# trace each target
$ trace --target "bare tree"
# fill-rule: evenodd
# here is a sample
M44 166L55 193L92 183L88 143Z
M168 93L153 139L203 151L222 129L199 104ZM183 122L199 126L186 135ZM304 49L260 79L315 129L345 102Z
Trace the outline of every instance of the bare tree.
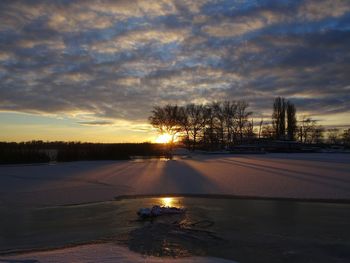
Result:
M150 124L154 127L162 134L169 134L171 137L171 144L173 144L175 136L181 131L181 126L179 122L179 108L176 104L175 106L169 105L164 106L166 107L159 107L157 106L153 108L152 114L149 118Z
M186 107L181 107L179 108L178 117L178 121L181 127L181 132L185 134L185 139L183 140L184 142L187 146L190 151L191 146L190 143L190 122L189 117L187 113Z
M306 118L306 116L303 116L301 122L300 120L300 124L298 134L299 139L301 143L306 143L309 139L309 135L311 131L314 127L315 125L315 121L310 118Z
M246 126L248 122L248 118L252 115L252 112L248 112L247 109L249 105L247 102L243 101L238 101L237 104L237 115L236 119L237 123L237 129L241 144L243 141L244 129Z
M340 141L341 136L340 133L339 129L335 128L330 128L332 129L328 129L327 132L328 138L328 142L331 144L338 144Z
M223 104L223 108L222 112L223 114L224 124L226 132L226 144L229 145L231 144L233 140L235 121L237 118L237 112L238 104L234 102L226 101L224 101Z
M312 119L308 117L303 116L299 127L298 135L300 142L305 143L314 143L319 142L323 138L323 134L324 130L322 126L318 125L317 126L317 121Z
M150 123L162 134L166 133L172 136L172 144L176 135L181 136L189 149L195 150L198 143L202 143L202 146L214 148L229 146L238 141L242 143L244 138L251 138L255 136L253 131L254 127L253 123L248 120L252 113L247 111L248 103L244 101L226 101L224 102L216 102L206 105L189 104L185 106L180 107L176 105L167 105L163 107L154 107L152 114L149 118Z
M259 126L258 137L260 140L262 133L263 119L262 117L259 123Z
M204 142L207 146L208 144L210 148L217 147L218 142L216 134L216 117L214 112L214 108L212 107L212 103L211 105L205 105L204 108L204 113L206 122L204 134L203 133L204 138Z
M254 122L252 118L250 122L247 122L247 124L244 131L245 137L246 138L250 141L254 138L255 138L254 127Z
M265 125L262 127L262 131L261 136L264 138L269 139L273 139L275 136L275 132L274 128L270 125Z
M224 131L225 124L224 111L221 102L214 102L211 104L212 110L213 108L213 113L215 117L215 126L220 142L222 148L225 144Z
M345 130L344 129L342 136L342 141L344 145L348 147L349 145L350 147L350 128Z
M319 125L315 127L312 133L312 141L315 143L322 143L323 141L325 129L320 125Z
M193 143L192 144L192 150L195 150L199 134L204 129L206 122L206 121L204 117L204 106L202 105L188 104L186 107L186 111L188 118L189 124L189 128L190 126L189 132L192 138Z
M285 137L285 112L286 106L285 99L280 97L276 97L274 101L273 107L272 122L275 133L276 139L284 139Z
M288 140L295 140L295 134L297 130L297 126L296 111L295 105L289 101L288 101L286 106L287 118L287 134Z

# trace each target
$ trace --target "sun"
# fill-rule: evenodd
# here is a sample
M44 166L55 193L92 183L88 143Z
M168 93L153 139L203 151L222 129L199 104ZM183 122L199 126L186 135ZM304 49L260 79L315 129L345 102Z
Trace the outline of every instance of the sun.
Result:
M172 136L169 134L165 133L160 135L156 138L155 142L158 143L165 143L163 144L170 143L172 140Z

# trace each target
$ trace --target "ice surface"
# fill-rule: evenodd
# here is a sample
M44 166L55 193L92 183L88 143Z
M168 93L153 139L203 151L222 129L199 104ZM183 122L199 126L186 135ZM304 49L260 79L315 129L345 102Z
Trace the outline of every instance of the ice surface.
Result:
M47 205L79 203L110 200L119 195L164 194L221 194L245 196L331 199L350 199L350 154L321 153L317 154L309 153L307 154L277 154L255 155L196 155L192 158L163 161L154 159L139 162L125 161L101 161L61 163L56 165L6 166L0 166L0 205L30 205Z

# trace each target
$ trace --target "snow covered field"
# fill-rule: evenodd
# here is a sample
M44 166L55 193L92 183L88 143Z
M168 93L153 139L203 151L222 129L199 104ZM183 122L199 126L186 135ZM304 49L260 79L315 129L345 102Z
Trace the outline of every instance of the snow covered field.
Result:
M0 205L49 205L78 203L110 200L120 195L161 194L221 194L245 196L272 197L338 199L350 199L350 154L277 154L255 155L195 155L191 158L166 161L156 159L140 161L107 161L62 163L54 165L20 165L0 166Z

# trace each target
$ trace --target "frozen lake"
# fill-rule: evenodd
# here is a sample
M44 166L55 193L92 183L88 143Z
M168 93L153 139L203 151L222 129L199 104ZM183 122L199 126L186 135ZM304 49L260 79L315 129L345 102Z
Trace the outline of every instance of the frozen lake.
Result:
M126 251L120 251L120 247L126 247L132 251L143 255L173 258L195 256L214 258L220 258L242 262L350 262L350 204L267 200L181 197L167 198L140 198L76 205L34 208L0 209L0 262L39 262L41 254L12 256L4 253L37 249L42 250L81 244L98 244L109 249L101 258L107 258L114 255L113 250L119 251L119 257ZM138 219L136 212L140 207L150 207L155 204L177 206L187 208L186 214L177 215L166 215L150 220L143 221ZM86 257L95 254L83 249L79 251L77 246L77 250Z
M136 161L107 161L63 163L52 165L42 165L0 166L0 206L15 205L45 205L70 204L111 200L121 195L178 194L213 194L243 196L318 199L350 199L350 154L277 154L255 155L195 155L191 158L178 158L174 160L156 159L148 159Z
M141 254L149 255L148 262L164 262L154 256L168 256L173 257L192 256L186 262L219 262L217 258L245 262L279 262L348 262L350 258L350 213L350 154L267 154L263 155L194 155L190 158L162 159L151 159L124 161L74 162L49 165L12 165L0 166L0 262L64 262L83 259L104 262L145 262ZM146 198L133 198L141 195L173 195L170 204L188 208L188 212L183 216L162 217L152 222L137 222L136 212L138 208L164 203L168 200L160 197ZM44 252L35 252L30 254L4 255L9 252L37 249L41 250L83 244L87 245ZM320 199L328 202L305 202L305 199ZM277 198L304 199L304 201L282 200ZM258 199L235 199L241 197L258 197ZM260 197L278 199L265 200ZM165 262L173 262L168 257ZM226 198L213 198L219 195ZM119 196L132 197L124 199Z

